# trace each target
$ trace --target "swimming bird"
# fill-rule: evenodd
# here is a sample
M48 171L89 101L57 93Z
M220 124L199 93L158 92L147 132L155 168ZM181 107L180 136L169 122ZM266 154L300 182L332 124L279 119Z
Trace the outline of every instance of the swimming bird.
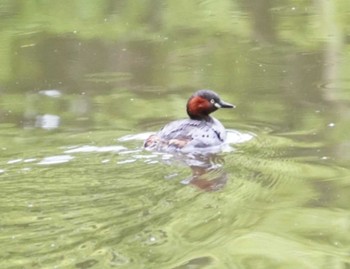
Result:
M188 119L177 120L169 123L163 127L160 131L148 137L144 143L144 148L148 150L154 150L164 152L172 152L176 151L189 152L197 150L202 150L220 146L225 143L226 137L226 131L221 122L210 115L213 112L220 108L234 108L234 105L223 101L218 94L210 90L199 90L192 95L188 100L186 110L189 117Z

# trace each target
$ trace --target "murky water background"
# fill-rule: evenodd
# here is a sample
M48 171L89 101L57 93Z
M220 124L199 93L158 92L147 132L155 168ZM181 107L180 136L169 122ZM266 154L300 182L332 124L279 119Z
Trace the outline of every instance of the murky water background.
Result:
M243 1L175 1L171 2L145 1L137 3L133 1L54 1L0 1L0 268L255 268L350 268L350 218L349 121L350 81L348 77L350 66L349 28L350 6L346 0L306 2L295 1L247 3ZM235 110L219 111L214 114L228 129L230 148L209 161L211 167L204 176L191 181L193 171L186 160L171 155L148 152L142 149L143 139L169 121L185 117L185 103L192 92L201 88L210 88L216 91L227 101L238 105Z

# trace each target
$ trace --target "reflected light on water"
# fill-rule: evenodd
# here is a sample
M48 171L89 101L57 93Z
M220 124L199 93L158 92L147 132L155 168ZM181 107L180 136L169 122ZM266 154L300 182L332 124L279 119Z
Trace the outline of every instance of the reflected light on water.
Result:
M46 114L44 115L40 115L36 116L36 121L35 126L40 128L48 130L52 130L58 128L60 123L60 117L56 115Z
M50 97L55 98L61 97L62 96L62 92L59 90L55 89L51 89L49 90L45 90L39 91L39 95L40 94Z
M123 146L101 146L103 147L84 145L86 146L75 147L65 151L63 152L68 153L85 153L102 152L118 152L128 149Z
M51 156L43 158L40 162L37 163L40 165L46 165L59 164L66 163L74 159L74 157L69 155L59 155L55 156Z

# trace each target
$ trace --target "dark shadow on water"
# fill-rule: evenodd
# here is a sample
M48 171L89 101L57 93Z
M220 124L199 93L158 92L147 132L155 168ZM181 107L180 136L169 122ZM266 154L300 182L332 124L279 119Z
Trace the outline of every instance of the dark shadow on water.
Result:
M185 155L177 156L177 158L181 158L191 170L192 174L189 177L182 181L183 184L187 184L192 185L204 191L216 191L222 189L226 184L228 179L228 175L224 168L225 160L224 162L224 157L218 154L197 154L195 155Z

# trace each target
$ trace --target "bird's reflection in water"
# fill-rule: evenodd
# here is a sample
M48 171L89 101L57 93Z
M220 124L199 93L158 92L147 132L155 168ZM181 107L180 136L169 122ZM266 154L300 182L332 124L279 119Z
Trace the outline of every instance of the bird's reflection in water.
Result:
M215 191L219 190L225 186L229 177L224 169L224 157L220 155L214 154L206 154L202 155L190 155L183 156L182 162L183 160L191 169L192 175L181 182L184 184L189 184L194 186L202 190L207 191Z

